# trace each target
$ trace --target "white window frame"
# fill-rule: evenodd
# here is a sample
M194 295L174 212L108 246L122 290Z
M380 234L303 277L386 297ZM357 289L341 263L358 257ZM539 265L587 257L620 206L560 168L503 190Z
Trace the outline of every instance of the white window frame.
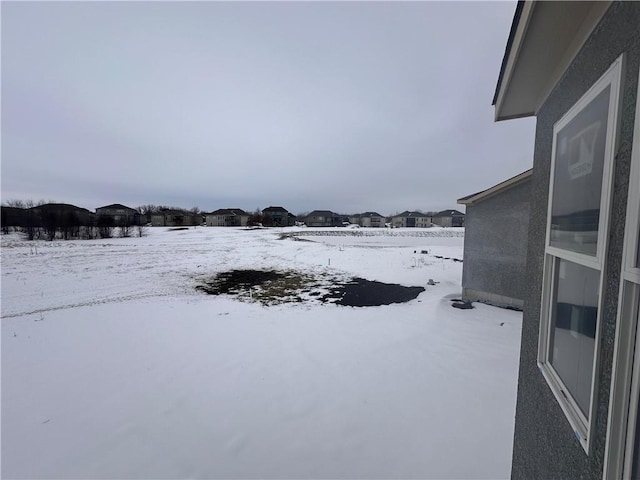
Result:
M618 123L621 83L623 77L624 55L621 55L580 99L554 126L549 189L541 311L538 356L538 366L574 431L576 437L588 455L592 444L590 433L595 425L595 407L597 403L597 381L599 369L599 351L603 297L603 286L606 275L605 262L609 224L614 160L618 142ZM557 134L591 103L606 87L610 87L607 127L606 131L596 255L592 256L555 247L550 245L550 240L556 156ZM550 341L553 328L551 324L553 303L555 266L561 259L599 271L598 299L593 367L591 374L591 386L588 411L585 415L551 363Z
M609 407L603 479L631 479L636 424L640 389L640 331L638 327L638 310L640 306L640 269L638 265L638 251L640 220L640 71L636 102L635 121L629 183L619 298Z

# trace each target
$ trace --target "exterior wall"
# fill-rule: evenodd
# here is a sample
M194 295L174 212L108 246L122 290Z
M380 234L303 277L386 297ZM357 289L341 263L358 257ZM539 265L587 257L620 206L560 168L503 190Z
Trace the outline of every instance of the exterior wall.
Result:
M431 222L431 217L416 217L416 222L415 226L419 228L427 228L431 226L432 220Z
M406 226L406 217L392 217L391 222L393 227L398 228L402 228Z
M391 219L392 226L396 228L416 227L422 228L426 228L431 226L431 217L412 216L408 217L399 216L393 217ZM380 217L381 218L381 222L380 226L384 226L384 218Z
M527 288L527 280L525 274L529 217L529 207L531 195L531 183L530 179L501 193L488 198L473 205L467 205L462 286L464 299L480 301L499 306L522 307Z
M445 227L451 227L452 225L452 217L433 217L433 223L440 226Z
M332 218L323 216L315 216L313 217L307 217L305 220L305 224L309 227L332 227Z
M527 267L528 288L525 295L512 467L512 478L577 478L602 479L609 400L622 251L636 96L640 59L640 4L635 2L614 2L567 71L538 112L535 145ZM606 258L606 278L600 324L601 331L598 375L595 379L597 402L594 412L595 426L592 432L591 453L587 455L575 437L570 425L537 366L538 336L539 332L545 236L553 134L553 126L598 79L622 52L627 53L621 95L620 121L618 125L619 144L615 155L609 242Z
M206 220L206 225L209 226L225 226L224 221L224 215L209 215L209 214L205 216Z
M385 225L385 221L384 217L376 216L369 216L365 217L362 217L361 220L362 221L361 226L366 227L375 228L384 227Z
M163 214L152 214L151 217L151 222L152 226L164 226L165 224L165 218Z
M456 215L455 216L437 217L433 217L433 223L440 226L445 227L460 227L465 226L465 216Z
M200 225L202 222L201 215L193 215L187 212L175 212L165 212L151 215L151 222L152 226L166 226L170 227L179 226L191 226Z
M462 294L464 300L474 301L484 303L500 307L522 310L524 304L523 300L507 296L497 294L485 291L462 287Z
M249 215L231 215L227 214L221 215L205 214L205 225L214 227L247 226L249 218Z
M370 218L371 226L373 228L380 228L385 226L385 218L383 217L375 216Z

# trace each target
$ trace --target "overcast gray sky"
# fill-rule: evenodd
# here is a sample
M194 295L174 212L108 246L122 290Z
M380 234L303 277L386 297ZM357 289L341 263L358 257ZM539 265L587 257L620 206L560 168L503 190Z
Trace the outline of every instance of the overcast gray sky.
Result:
M207 211L225 207L254 208L280 204L295 214L319 208L349 214L373 209L386 215L407 209L435 210L456 207L456 199L488 187L532 167L535 119L494 123L491 103L516 2L43 2L1 2L2 27L2 199L55 200L91 209L115 202L134 207L148 203L200 208Z

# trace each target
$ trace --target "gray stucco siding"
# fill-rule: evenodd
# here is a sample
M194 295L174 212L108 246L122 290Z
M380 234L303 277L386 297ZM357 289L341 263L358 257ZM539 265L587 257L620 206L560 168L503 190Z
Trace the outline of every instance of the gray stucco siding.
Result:
M605 445L621 259L636 97L640 58L640 3L622 2L612 5L552 92L538 112L536 132L529 231L527 272L528 284L525 296L512 468L512 478L583 478L602 479ZM596 380L595 426L591 433L592 443L589 455L582 449L558 403L537 367L537 356L548 196L554 124L572 107L622 53L626 53L626 64L623 76L620 117L618 125L619 143L615 156L614 181L606 257L606 280L603 292L603 307L600 313L600 334L599 370Z
M467 299L484 301L503 306L521 307L527 287L527 280L525 276L527 235L528 231L531 186L530 181L526 181L474 205L468 205L466 209L463 274L462 284L464 289L463 294ZM485 292L491 295L483 295L476 292ZM495 296L506 297L501 299Z

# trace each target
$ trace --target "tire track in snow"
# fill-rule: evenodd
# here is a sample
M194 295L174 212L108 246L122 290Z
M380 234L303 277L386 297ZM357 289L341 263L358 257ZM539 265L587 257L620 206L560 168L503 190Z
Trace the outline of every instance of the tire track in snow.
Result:
M146 298L159 297L181 296L174 293L149 293L145 294L129 295L110 298L106 298L98 300L86 302L81 302L57 306L37 309L28 311L12 313L0 315L0 319L6 319L32 315L42 313L69 309L90 306L124 302Z

